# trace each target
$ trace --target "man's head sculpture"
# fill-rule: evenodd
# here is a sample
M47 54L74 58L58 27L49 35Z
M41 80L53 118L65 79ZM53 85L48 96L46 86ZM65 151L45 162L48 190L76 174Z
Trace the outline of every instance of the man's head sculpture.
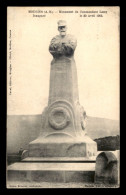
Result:
M61 36L65 36L66 34L67 27L66 22L65 20L60 20L56 23L58 23L58 30Z
M77 43L76 38L73 36L69 34L66 34L67 27L66 22L67 21L61 20L60 20L57 22L58 26L58 30L60 34L55 36L51 41L50 45L49 46L49 50L51 54L52 54L55 59L61 57L61 56L72 57L74 55L74 51L76 47Z

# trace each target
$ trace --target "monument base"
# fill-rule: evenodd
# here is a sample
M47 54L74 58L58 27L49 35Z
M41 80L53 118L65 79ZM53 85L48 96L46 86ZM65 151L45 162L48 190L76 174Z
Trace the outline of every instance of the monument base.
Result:
M11 181L33 182L33 181L38 182L64 182L62 183L69 182L94 182L95 170L95 163L60 163L62 162L56 163L51 162L47 163L37 162L38 163L30 162L21 162L19 163L15 163L9 166L8 167L8 182Z
M8 185L10 181L11 182L24 183L31 182L31 186L33 182L40 183L40 182L65 183L80 183L78 182L87 183L94 183L95 171L95 165L97 153L97 146L95 142L91 140L88 136L85 136L85 139L76 141L70 141L66 140L61 142L61 140L57 140L49 142L49 139L44 139L40 137L29 144L28 157L24 158L21 162L12 164L13 165L8 166Z
M82 138L77 138L73 140L64 140L61 136L60 140L55 138L55 140L46 138L47 139L44 139L41 137L33 141L29 144L28 156L31 157L47 157L45 158L52 157L73 157L82 157L91 158L96 156L97 152L97 144L87 136L84 136L82 140Z

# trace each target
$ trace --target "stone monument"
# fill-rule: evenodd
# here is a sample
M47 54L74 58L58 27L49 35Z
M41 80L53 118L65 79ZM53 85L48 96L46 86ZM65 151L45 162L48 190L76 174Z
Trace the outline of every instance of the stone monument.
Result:
M18 181L18 184L23 184L19 182L25 181L60 182L93 182L95 174L95 163L97 152L97 144L87 136L85 127L85 123L86 113L81 105L80 106L78 92L77 73L76 66L74 58L74 53L77 43L76 39L72 35L66 34L67 27L65 21L60 20L58 23L58 28L60 35L54 37L51 41L49 48L49 50L53 57L51 64L50 73L50 86L49 91L48 106L44 110L42 114L42 126L39 137L35 140L29 143L29 147L28 151L24 152L22 156L22 162L18 162L8 166L8 181Z
M79 100L76 65L74 58L74 52L77 45L77 41L75 37L66 33L67 28L66 21L60 20L58 23L58 27L59 35L55 36L51 41L49 46L49 50L53 57L51 64L50 73L50 86L49 91L48 106L44 110L42 114L42 128L39 137L35 140L30 143L29 146L28 157L70 157L70 159L77 157L84 157L88 158L96 156L97 150L97 144L86 135L85 124L86 113L81 105L80 106Z

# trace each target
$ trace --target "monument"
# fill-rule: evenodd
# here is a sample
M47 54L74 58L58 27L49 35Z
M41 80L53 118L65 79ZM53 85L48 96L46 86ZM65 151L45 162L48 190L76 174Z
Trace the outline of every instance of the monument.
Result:
M29 151L28 153L29 157L72 157L89 157L96 156L97 151L97 147L96 142L92 141L86 134L85 125L85 121L86 113L81 105L80 106L79 99L78 90L77 75L76 64L74 58L74 52L77 45L77 41L75 37L66 33L67 29L66 21L60 20L58 23L58 27L59 35L55 36L51 41L49 46L49 50L53 57L51 64L50 73L50 86L49 91L48 106L44 110L42 114L42 128L39 136L36 140L32 141L29 145Z
M8 181L30 181L63 182L93 182L95 174L95 163L97 152L97 144L93 140L89 138L86 132L85 125L86 112L85 112L83 107L80 105L79 100L76 64L74 58L74 52L76 48L77 44L76 40L73 35L66 34L67 27L65 21L61 20L58 23L58 29L60 34L54 37L51 41L49 46L49 50L53 57L51 64L50 71L50 83L48 103L42 114L42 127L38 138L29 143L29 147L27 152L23 153L23 157L22 162L15 163L9 166L8 167Z

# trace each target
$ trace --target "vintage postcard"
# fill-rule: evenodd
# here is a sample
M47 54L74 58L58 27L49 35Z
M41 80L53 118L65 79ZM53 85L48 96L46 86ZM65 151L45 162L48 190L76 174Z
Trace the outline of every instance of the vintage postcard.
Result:
M119 50L120 46L120 8L117 6L71 7L73 6L57 7L47 7L43 6L35 7L12 7L7 7L7 149L6 153L7 159L7 188L118 188L120 183L119 172L120 168L119 157L120 146L119 111L119 79L120 66L119 62L120 56Z

